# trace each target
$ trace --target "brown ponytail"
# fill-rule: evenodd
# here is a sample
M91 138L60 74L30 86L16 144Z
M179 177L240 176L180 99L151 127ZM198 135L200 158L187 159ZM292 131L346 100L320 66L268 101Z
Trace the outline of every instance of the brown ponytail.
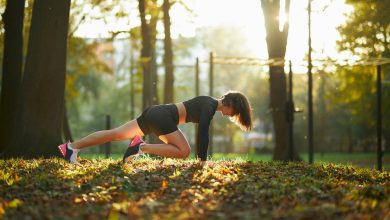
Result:
M242 130L247 131L251 130L253 128L252 117L252 108L250 103L248 99L243 93L236 91L230 91L221 97L223 106L228 106L232 107L234 111L234 115L230 119L239 126Z

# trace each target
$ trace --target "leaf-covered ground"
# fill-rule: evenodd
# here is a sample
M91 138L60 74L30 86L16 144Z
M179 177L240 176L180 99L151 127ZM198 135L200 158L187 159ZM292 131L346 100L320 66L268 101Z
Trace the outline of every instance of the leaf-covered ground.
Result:
M319 219L390 219L390 174L369 169L362 169L350 166L332 165L310 165L301 163L226 161L211 161L203 165L194 160L151 159L145 157L123 165L117 160L106 159L100 160L83 160L81 165L73 165L59 159L18 160L0 160L0 219L131 219L135 218L150 219Z

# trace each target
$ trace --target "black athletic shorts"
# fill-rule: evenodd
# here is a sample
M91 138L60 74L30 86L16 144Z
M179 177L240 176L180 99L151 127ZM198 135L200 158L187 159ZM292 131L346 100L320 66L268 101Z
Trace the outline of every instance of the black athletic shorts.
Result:
M171 133L179 129L177 126L179 118L179 114L176 105L172 104L167 104L163 105L156 105L149 107L143 111L143 113L137 118L137 122L140 128L145 135L152 133L156 134L157 136L164 135Z

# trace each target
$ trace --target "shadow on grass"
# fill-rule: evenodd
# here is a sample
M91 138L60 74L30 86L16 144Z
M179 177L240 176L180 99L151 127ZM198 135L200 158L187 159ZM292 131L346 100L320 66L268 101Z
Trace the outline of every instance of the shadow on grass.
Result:
M390 206L388 202L390 189L390 177L389 173L366 169L361 169L349 166L333 165L308 165L304 163L263 162L245 162L237 165L240 175L238 181L226 184L225 188L229 189L226 194L219 197L219 205L214 211L209 213L209 217L243 219L330 219L347 218L358 219L362 218L383 219L387 217ZM229 212L225 210L235 210Z
M9 184L1 178L0 209L5 211L4 219L95 219L110 218L179 219L260 219L307 219L360 218L369 217L375 219L383 219L389 208L390 178L389 173L366 169L361 169L350 166L330 165L309 165L301 163L213 161L203 165L194 160L150 159L142 159L133 161L124 165L119 161L109 160L82 160L83 165L73 165L57 159L37 160L0 161L0 170L5 177L5 172L13 173L14 183ZM16 205L15 198L23 202Z

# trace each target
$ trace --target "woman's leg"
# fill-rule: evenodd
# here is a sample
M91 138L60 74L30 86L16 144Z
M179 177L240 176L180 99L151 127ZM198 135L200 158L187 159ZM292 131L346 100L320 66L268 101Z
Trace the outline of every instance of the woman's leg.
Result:
M165 157L180 158L186 158L190 155L191 150L190 146L187 140L183 134L180 129L179 129L174 132L164 135L159 136L160 140L161 140L166 144L150 144L146 143L141 146L141 151L144 153L152 154Z
M130 139L137 135L142 136L144 135L142 131L139 127L137 121L138 120L133 120L126 123L119 127L109 130L104 130L95 132L79 140L75 141L71 144L72 148L76 149L80 149L94 145L102 144L111 141L117 141Z

